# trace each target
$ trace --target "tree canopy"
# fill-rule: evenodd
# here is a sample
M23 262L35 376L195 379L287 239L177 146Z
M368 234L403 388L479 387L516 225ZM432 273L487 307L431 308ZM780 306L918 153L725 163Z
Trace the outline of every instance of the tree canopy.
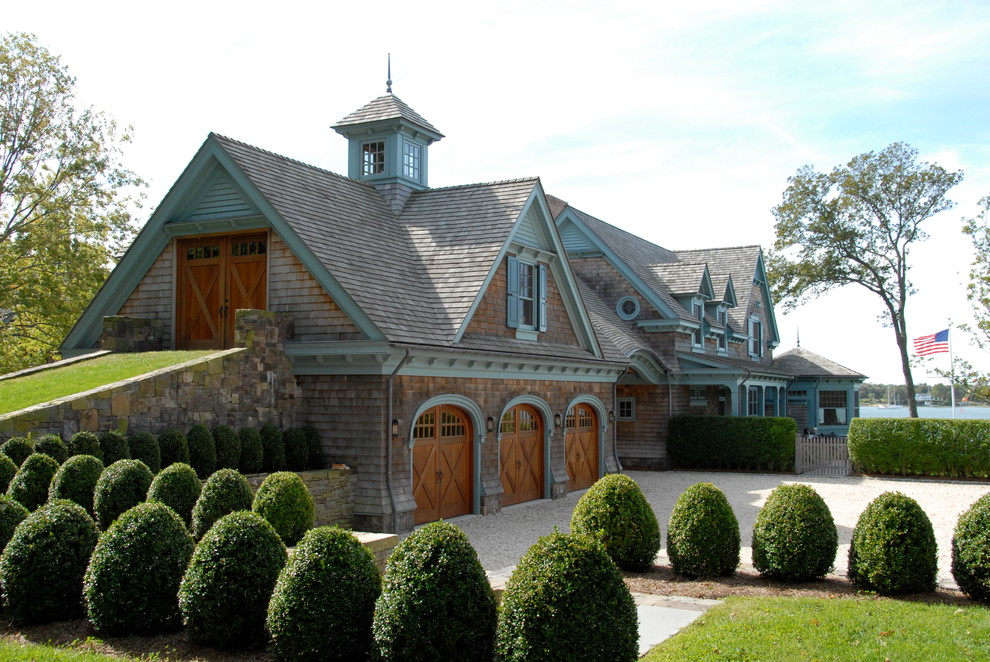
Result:
M907 387L911 416L918 416L908 346L905 306L914 289L908 276L910 247L929 236L920 226L928 219L955 206L947 197L948 191L962 180L962 171L950 172L938 165L918 161L918 151L904 143L894 143L879 152L866 152L825 174L805 165L790 179L781 204L774 208L776 241L768 259L768 272L775 296L788 308L840 286L852 284L864 287L882 300L881 318L893 328Z
M990 194L979 201L980 210L976 217L964 220L963 232L971 238L974 251L974 259L970 269L967 296L971 304L974 317L975 327L960 325L964 330L973 332L976 343L983 350L990 350ZM951 375L940 374L951 377L956 383L977 393L977 397L990 400L990 374L976 369L967 361L956 358Z
M121 164L121 146L130 140L126 131L120 132L115 122L98 111L76 108L75 81L61 61L37 43L36 36L25 34L8 34L0 37L0 267L0 374L51 360L62 340L104 280L117 255L134 234L130 212L140 198L141 180Z

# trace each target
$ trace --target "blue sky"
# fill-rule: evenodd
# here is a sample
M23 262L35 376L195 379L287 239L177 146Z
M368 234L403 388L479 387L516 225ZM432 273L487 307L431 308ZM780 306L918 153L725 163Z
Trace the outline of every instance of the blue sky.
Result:
M906 311L912 338L971 318L964 285L972 256L959 219L976 213L976 202L990 191L990 2L728 2L579 2L513 1L480 5L458 2L309 3L177 2L166 3L90 2L18 3L5 9L4 30L33 32L77 77L79 99L134 128L126 162L150 183L146 213L159 201L211 130L336 172L346 172L346 144L328 126L384 91L386 53L392 52L394 92L448 136L431 148L431 186L443 186L539 175L546 191L593 215L672 249L773 243L772 207L779 202L789 177L806 163L826 171L858 154L904 140L919 150L922 159L965 171L965 181L951 192L959 207L927 222L932 239L914 250L912 280L919 290ZM872 382L902 382L893 333L879 324L880 300L846 287L778 318L784 352L801 336L801 345L870 376ZM990 358L956 334L956 352L987 368Z

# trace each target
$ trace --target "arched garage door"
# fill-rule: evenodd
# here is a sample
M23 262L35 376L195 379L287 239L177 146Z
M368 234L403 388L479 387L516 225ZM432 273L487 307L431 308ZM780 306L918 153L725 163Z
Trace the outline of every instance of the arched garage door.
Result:
M543 475L543 432L542 419L533 407L526 405L518 405L506 411L500 423L500 477L503 490L501 505L505 506L537 499L542 497L544 484Z
M588 404L577 404L567 412L565 441L566 451L566 460L569 480L568 491L580 490L592 486L599 476L598 435L598 424L596 412Z
M413 493L417 506L414 516L414 523L419 524L471 513L472 496L472 464L471 427L468 417L460 410L454 407L444 405L428 409L418 418L413 430Z

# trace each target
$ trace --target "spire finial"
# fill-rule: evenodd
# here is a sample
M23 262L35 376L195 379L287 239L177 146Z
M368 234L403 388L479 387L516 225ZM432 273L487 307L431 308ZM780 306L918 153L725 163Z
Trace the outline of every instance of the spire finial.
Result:
M390 53L388 53L388 77L386 82L387 88L387 93L390 94L392 93L391 67L390 62Z
M801 345L800 338L800 331L798 326L797 329L797 346L799 349Z

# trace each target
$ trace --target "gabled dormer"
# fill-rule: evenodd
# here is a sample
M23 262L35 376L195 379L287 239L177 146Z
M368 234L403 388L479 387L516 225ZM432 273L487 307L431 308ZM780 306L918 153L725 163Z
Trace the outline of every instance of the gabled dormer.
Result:
M436 128L392 93L389 87L389 93L373 100L333 125L334 130L348 139L348 177L372 184L383 194L394 212L400 211L411 192L428 188L428 148L434 142L444 137Z

